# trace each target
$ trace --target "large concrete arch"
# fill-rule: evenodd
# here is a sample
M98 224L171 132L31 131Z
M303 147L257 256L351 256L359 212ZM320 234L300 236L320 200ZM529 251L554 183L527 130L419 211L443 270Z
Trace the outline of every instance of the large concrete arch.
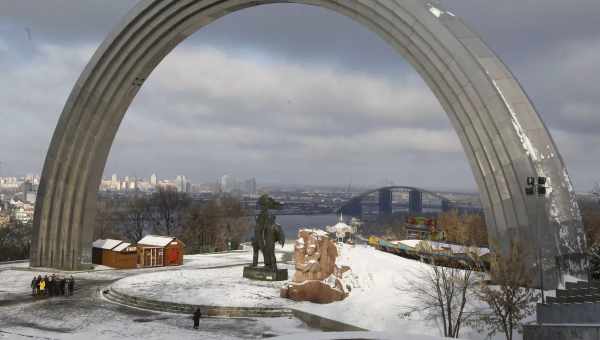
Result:
M323 7L349 17L366 26L394 47L422 76L444 108L462 143L478 185L491 237L503 244L516 235L527 243L543 247L546 269L553 272L556 255L577 263L586 245L577 203L562 159L551 137L535 109L515 78L490 48L454 14L431 0L143 0L132 10L99 47L72 90L58 123L49 148L38 193L31 258L32 266L74 269L90 260L90 249L97 191L111 145L124 114L146 78L165 56L182 41L200 28L229 13L261 4L290 2ZM539 216L543 228L542 237L537 239L535 229L535 202L524 196L525 177L536 175L549 177L552 189Z

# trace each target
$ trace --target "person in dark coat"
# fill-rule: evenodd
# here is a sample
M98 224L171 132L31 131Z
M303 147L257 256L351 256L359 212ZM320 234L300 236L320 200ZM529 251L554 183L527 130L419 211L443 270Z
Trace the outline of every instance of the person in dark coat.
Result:
M201 312L199 308L197 308L193 315L194 327L194 329L198 329L199 327L199 321L201 317Z
M65 295L66 291L66 279L65 277L61 277L59 280L60 295L63 296Z
M74 280L73 276L71 276L68 281L68 296L73 295L74 287Z
M53 282L52 286L53 290L52 292L53 296L58 296L59 294L59 288L60 290L59 283L59 278L54 274L52 274L52 282Z
M55 282L54 277L51 275L46 282L47 286L48 295L51 297L55 296L54 295L54 291L55 287L54 288Z
M38 285L36 276L34 276L32 280L30 285L32 290L32 296L35 296L37 293L37 285Z

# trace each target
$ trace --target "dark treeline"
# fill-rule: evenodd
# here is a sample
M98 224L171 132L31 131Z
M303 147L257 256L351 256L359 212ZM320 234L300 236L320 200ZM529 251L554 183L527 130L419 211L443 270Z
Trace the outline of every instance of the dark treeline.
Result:
M600 202L593 200L580 200L579 204L586 236L590 265L591 275L593 279L600 280Z
M435 230L442 236L432 237L436 240L465 245L470 246L488 246L488 238L484 215L483 214L464 212L460 212L454 209L447 212L443 212L439 214L422 214L437 220L437 226ZM367 236L368 234L380 235L387 239L394 240L401 240L407 238L406 222L408 215L401 214L388 218L380 219L377 223L375 228L368 225L363 230Z
M7 261L20 260L29 258L31 242L32 224L28 223L24 224L14 220L12 220L7 224L0 226L0 261Z
M200 202L193 201L188 194L179 192L172 188L161 188L156 192L150 195L143 194L133 195L121 199L99 198L94 238L113 238L125 240L134 243L147 234L167 235L179 238L186 244L186 253L212 252L238 248L240 243L244 241L253 222L237 198L226 196L216 196L212 199Z

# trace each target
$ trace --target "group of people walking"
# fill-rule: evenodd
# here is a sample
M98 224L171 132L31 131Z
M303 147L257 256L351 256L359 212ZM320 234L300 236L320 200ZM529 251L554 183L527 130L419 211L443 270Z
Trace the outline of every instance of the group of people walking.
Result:
M74 284L75 286L73 275L69 278L64 277L60 277L55 274L49 275L51 276L46 275L43 277L40 275L34 276L31 282L32 296L71 296L74 290Z

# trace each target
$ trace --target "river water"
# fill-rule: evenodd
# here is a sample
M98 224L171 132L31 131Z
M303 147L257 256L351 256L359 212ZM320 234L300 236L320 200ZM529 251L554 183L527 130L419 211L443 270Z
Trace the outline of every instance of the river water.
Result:
M280 224L283 228L287 239L296 239L298 234L299 229L308 228L318 228L324 230L325 226L336 224L338 219L337 214L325 214L323 215L280 215L276 217L276 223Z

